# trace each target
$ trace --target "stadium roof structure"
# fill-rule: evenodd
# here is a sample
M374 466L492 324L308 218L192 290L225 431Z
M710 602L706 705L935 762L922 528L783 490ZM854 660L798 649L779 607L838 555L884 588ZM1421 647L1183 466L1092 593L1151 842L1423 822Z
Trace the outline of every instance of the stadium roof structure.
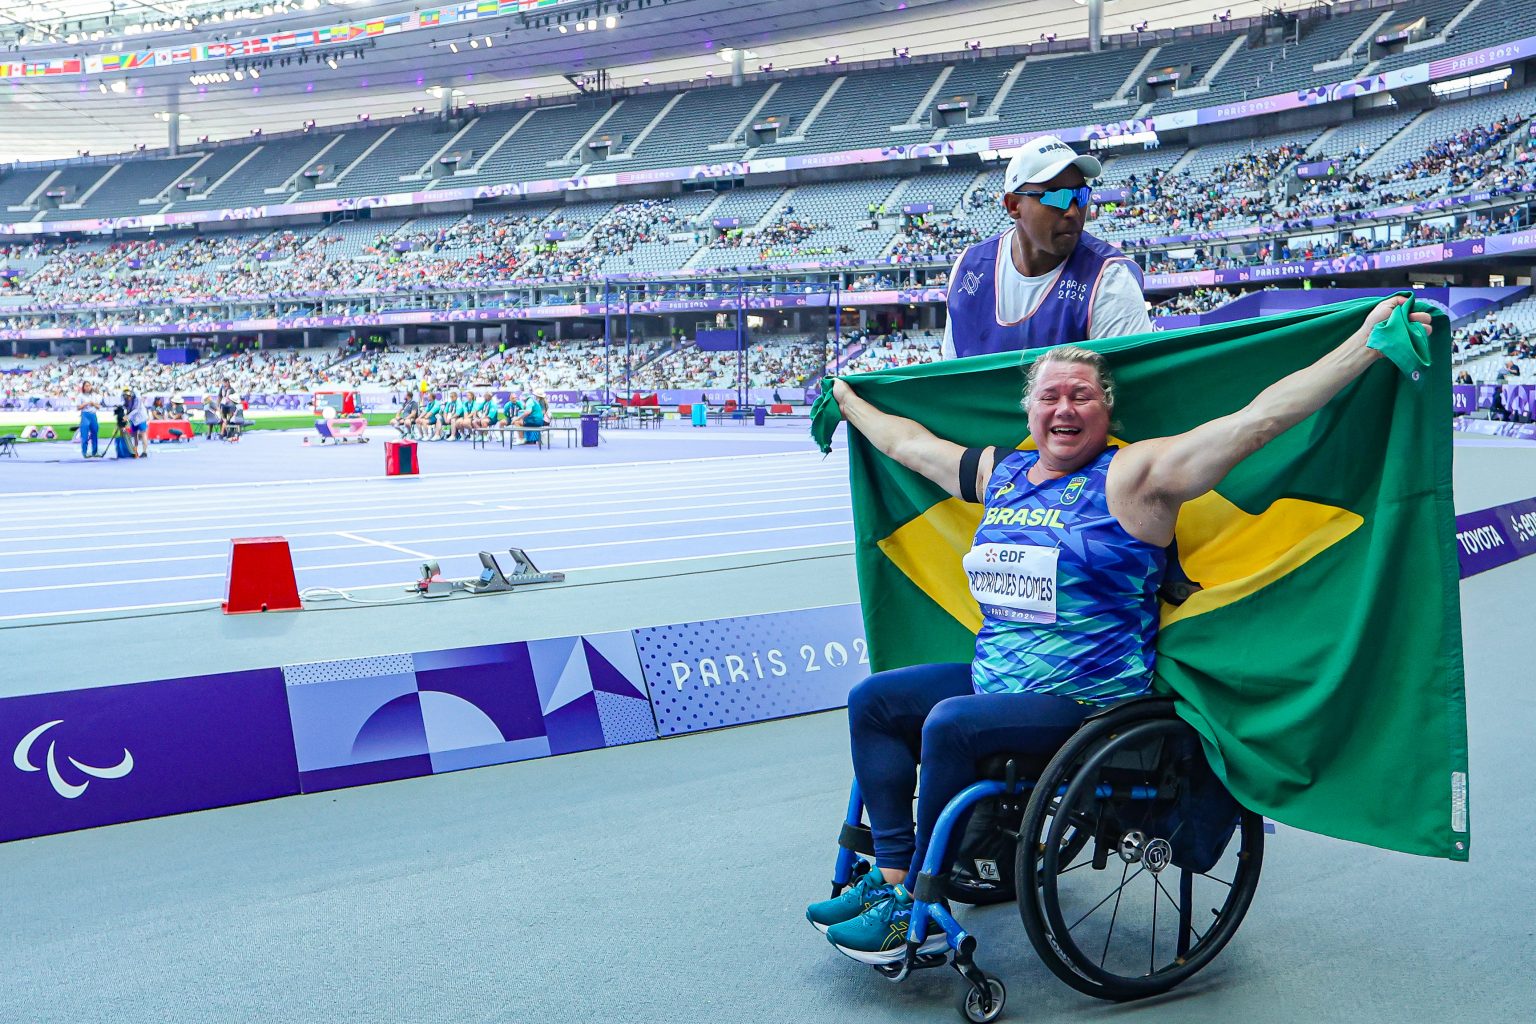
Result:
M183 144L205 136L217 140L295 129L310 119L328 125L436 109L444 98L477 105L652 84L729 79L734 65L747 75L910 56L1026 45L1086 49L1086 8L1077 0L791 0L747 4L722 0L467 0L434 8L414 0L348 3L307 0L229 4L167 0L45 0L0 11L0 152L10 160L55 159L165 145L165 124L174 116ZM1105 0L1103 33L1117 36L1149 21L1153 32L1274 11L1276 0ZM1285 0L1289 8L1316 7L1318 0Z

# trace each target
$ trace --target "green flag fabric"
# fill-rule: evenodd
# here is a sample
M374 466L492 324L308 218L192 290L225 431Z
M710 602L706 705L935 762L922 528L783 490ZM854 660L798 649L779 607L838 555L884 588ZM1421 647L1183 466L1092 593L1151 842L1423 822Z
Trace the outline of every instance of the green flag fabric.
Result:
M1177 697L1178 712L1203 736L1211 762L1237 798L1251 809L1301 829L1402 852L1464 860L1469 852L1466 721L1451 469L1450 323L1437 309L1429 331L1407 320L1411 301L1373 331L1370 343L1386 355L1320 410L1238 465L1214 491L1183 506L1175 529L1181 565L1202 588L1181 605L1162 606L1154 686ZM970 661L982 619L960 565L981 517L981 506L964 502L886 457L852 430L848 433L858 576L872 663L876 671L927 662ZM1378 300L1368 299L1234 323L1087 342L1107 358L1118 383L1115 439L1125 442L1176 434L1245 406L1266 386L1321 357L1358 329ZM1003 353L848 376L844 380L876 408L918 421L939 437L967 446L1033 447L1020 403L1029 354ZM839 419L829 382L813 411L812 434L826 452Z

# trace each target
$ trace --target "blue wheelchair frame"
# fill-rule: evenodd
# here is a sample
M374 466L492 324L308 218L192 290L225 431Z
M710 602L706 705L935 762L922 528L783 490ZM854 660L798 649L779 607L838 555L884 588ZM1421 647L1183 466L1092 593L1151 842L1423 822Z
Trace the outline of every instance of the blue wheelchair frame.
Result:
M912 970L951 964L972 985L984 1013L991 1010L992 996L988 977L973 962L977 940L958 923L943 902L943 881L952 858L951 841L958 825L980 801L995 797L1022 795L1035 789L1035 781L1017 779L1014 763L1009 760L1006 780L987 779L969 785L947 803L935 824L919 874L910 887L914 900L904 956L900 963L875 968L891 981L902 981ZM833 878L833 897L840 893L858 876L861 850L857 839L868 832L863 823L863 803L857 780L852 785ZM1106 798L1116 795L1134 800L1156 800L1159 792L1156 786L1135 786L1116 794L1109 785L1095 786L1095 797ZM919 954L932 925L942 930L953 956L952 961L941 954ZM1058 789L1058 796L1065 796L1066 786Z

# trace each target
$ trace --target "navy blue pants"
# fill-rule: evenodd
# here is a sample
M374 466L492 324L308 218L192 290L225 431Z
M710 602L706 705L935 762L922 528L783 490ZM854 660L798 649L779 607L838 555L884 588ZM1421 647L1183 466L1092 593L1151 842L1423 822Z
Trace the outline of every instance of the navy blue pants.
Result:
M978 778L978 761L996 754L1012 754L1027 777L1035 777L1087 716L1100 709L1064 697L1033 693L978 694L973 691L970 665L950 663L914 666L875 674L852 688L848 704L853 765L871 827L878 866L919 872L937 818L951 799ZM917 799L915 823L912 809L915 790ZM920 791L917 769L922 766Z

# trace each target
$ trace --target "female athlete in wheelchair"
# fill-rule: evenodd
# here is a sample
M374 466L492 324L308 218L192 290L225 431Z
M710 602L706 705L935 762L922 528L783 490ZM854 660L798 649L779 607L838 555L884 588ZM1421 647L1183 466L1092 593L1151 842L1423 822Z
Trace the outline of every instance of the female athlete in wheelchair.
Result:
M1208 765L1195 732L1173 715L1171 700L1150 697L1159 600L1180 505L1213 489L1241 460L1319 409L1381 355L1366 345L1372 329L1405 300L1395 296L1378 305L1358 332L1326 357L1270 386L1243 409L1180 435L1109 447L1115 387L1100 355L1075 346L1046 350L1030 367L1023 405L1037 450L961 449L908 420L881 413L840 380L832 388L844 419L884 454L962 499L984 504L983 518L962 566L984 617L971 664L916 665L875 674L851 690L848 706L855 778L830 898L810 905L806 916L840 951L898 981L915 968L953 964L971 984L960 1009L970 1021L992 1021L1001 1014L1006 992L972 962L976 941L955 921L945 901L996 902L1013 888L1031 941L1053 973L1084 993L1118 1001L1165 992L1207 965L1236 930L1257 887L1264 823L1234 802ZM981 801L991 812L982 833L1012 841L1012 863L995 852L965 858L963 880L953 874L954 842Z

